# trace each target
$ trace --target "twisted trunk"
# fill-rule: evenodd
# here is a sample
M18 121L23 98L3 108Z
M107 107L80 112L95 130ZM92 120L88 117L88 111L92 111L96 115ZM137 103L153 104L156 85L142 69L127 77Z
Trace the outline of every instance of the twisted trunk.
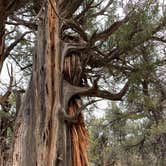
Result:
M37 166L70 165L67 160L66 147L66 134L65 123L63 117L60 112L63 107L62 102L62 87L60 67L61 55L60 51L59 38L59 19L56 14L54 9L58 10L54 1L54 8L50 3L46 3L45 9L42 14L38 29L36 53L34 56L33 74L30 83L29 88L26 95L18 115L15 128L15 134L13 151L12 162L11 160L13 166Z
M73 166L73 163L77 160L76 166L87 166L87 158L85 153L86 139L86 132L84 123L81 123L77 129L74 125L70 126L65 121L64 111L72 105L68 105L70 98L77 93L72 90L69 80L63 81L63 64L65 52L65 47L59 38L59 32L60 22L58 14L58 8L56 2L50 1L45 4L44 10L42 12L38 29L36 52L33 61L33 71L31 80L26 94L23 103L20 108L16 121L12 156L10 161L8 161L8 165L19 166ZM73 133L74 129L76 134L82 133L78 140ZM71 106L74 110L78 103ZM82 140L83 144L78 142ZM73 145L77 143L77 146ZM76 160L73 158L76 157Z

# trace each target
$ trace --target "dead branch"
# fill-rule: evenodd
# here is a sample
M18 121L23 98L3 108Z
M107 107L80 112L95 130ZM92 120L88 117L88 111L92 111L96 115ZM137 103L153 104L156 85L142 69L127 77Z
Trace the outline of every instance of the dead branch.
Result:
M67 107L68 102L71 97L77 94L80 96L81 96L98 97L104 99L112 100L115 101L122 100L122 98L126 93L128 90L129 86L129 82L128 80L122 89L121 89L119 93L114 94L110 92L105 90L101 90L96 87L96 85L92 87L80 87L72 85L66 81L64 79L63 84L64 103L66 104L64 109L68 108Z
M73 123L77 123L79 121L77 119L83 110L88 106L96 102L101 101L101 99L97 100L92 100L79 108L76 113L76 114L72 116L66 113L68 112L64 111L64 116L65 120L66 120Z
M89 4L86 0L85 5L85 6L83 11L77 15L76 15L75 19L78 20L82 18L85 14L86 12L93 8L96 8L94 7L96 6L97 7L96 5L94 6L93 7L92 5L94 1L95 0L90 1ZM99 3L100 4L102 1Z
M122 100L122 98L126 93L128 90L129 86L129 82L128 80L122 89L121 89L119 93L114 94L109 92L110 91L95 89L97 88L93 89L93 87L91 90L84 92L78 93L82 96L83 94L83 96L96 97L97 97L101 98L115 101L120 100Z
M166 43L166 39L163 38L165 37L161 37L153 36L151 39L155 41L157 41L161 42Z
M34 31L28 31L24 33L12 43L11 44L9 47L7 47L4 53L4 57L6 58L17 44L22 40L23 40L23 39L25 36L26 35L33 32Z
M59 11L60 14L62 18L71 18L72 15L80 5L83 1L84 0L72 0L68 1L64 0L61 0L57 2L60 10Z
M129 20L129 16L128 14L125 18L119 21L117 21L115 22L106 29L103 31L99 33L95 32L92 36L90 40L90 44L92 45L97 41L101 41L105 40L112 34L121 26Z
M24 6L25 6L26 3L27 5L28 0L16 1L18 0L0 0L0 4L1 4L0 8L0 12L5 10L5 15L6 17L10 15L15 11L19 9ZM5 4L7 5L4 5Z
M64 24L65 28L69 28L69 27L78 33L84 41L88 41L88 39L87 35L80 25L77 21L71 18L72 19L67 19L63 22L65 22L65 26Z
M17 60L15 58L15 56L14 58L11 54L10 56L14 61L16 64L16 66L17 64L21 71L22 69L22 71L28 68L31 68L32 66L32 64L29 64L25 66L21 66Z
M100 15L103 15L104 13L107 9L107 8L111 7L110 6L113 2L113 0L109 0L105 7L103 8L98 12L89 16L90 17L96 17ZM102 1L101 0L101 2L102 2Z
M6 21L5 23L9 25L16 25L14 26L22 25L28 27L28 28L33 30L33 31L37 30L37 24L35 22L23 20L15 16L11 16L12 21Z

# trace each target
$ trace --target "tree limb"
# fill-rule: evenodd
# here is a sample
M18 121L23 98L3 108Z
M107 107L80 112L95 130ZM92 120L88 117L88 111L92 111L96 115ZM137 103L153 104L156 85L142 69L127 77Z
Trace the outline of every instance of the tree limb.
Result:
M84 41L88 41L88 39L87 35L80 25L80 24L77 23L77 21L71 18L72 19L68 19L68 21L66 18L65 23L67 27L69 27L74 30L81 36Z
M153 36L151 39L155 41L159 41L165 43L166 43L166 39L163 38L165 37L161 37Z
M109 8L110 6L113 2L113 0L109 0L105 7L100 10L100 11L95 13L95 14L90 15L90 17L98 17L96 16L101 15L107 10L108 6ZM101 0L101 2L102 2L102 1Z
M110 100L115 101L121 100L122 98L126 93L129 87L129 81L126 82L126 83L119 93L114 94L109 92L110 91L95 89L93 89L93 86L91 90L84 92L82 92L78 93L82 96L97 97Z
M77 123L78 121L78 119L77 119L81 112L88 106L96 102L101 101L101 99L97 100L92 100L84 105L82 106L77 110L75 115L70 115L66 113L68 112L64 111L64 116L65 120L66 120L73 123Z
M68 1L64 0L60 0L56 3L58 3L59 9L59 13L62 18L71 18L72 15L77 9L83 1L84 0L72 0Z
M32 33L34 31L28 31L23 34L12 43L11 44L9 47L7 47L4 53L4 57L6 58L17 44L24 38L24 36L28 34L28 33Z
M63 91L64 97L63 102L65 106L64 106L65 108L64 109L68 108L67 107L68 102L71 97L77 94L81 96L98 97L104 99L106 99L116 101L121 100L124 95L125 95L128 90L129 86L129 82L128 80L122 89L121 89L119 93L114 94L109 92L110 91L102 90L98 89L96 86L90 87L79 87L72 85L66 81L64 79L63 84L63 88L64 86Z
M90 40L90 44L93 45L95 42L100 40L101 41L105 40L118 29L118 28L129 20L129 16L128 14L125 18L119 21L117 21L115 22L106 29L103 31L99 33L97 33L95 32L92 36Z
M35 31L37 30L37 24L31 21L29 21L23 20L15 16L10 17L13 18L11 19L15 21L16 22L10 21L6 21L5 23L9 25L17 25L15 26L21 25L25 26Z

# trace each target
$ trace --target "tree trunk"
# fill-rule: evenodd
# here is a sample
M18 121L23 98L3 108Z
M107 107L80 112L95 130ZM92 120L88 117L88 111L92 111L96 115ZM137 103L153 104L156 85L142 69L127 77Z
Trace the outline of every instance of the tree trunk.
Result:
M70 166L71 161L70 156L70 150L67 150L66 141L66 128L65 123L63 117L60 113L64 103L62 101L63 96L62 92L63 85L61 77L61 56L59 40L59 19L56 13L58 13L56 3L52 1L54 3L45 3L45 9L42 13L38 29L36 53L33 60L33 71L32 76L29 87L26 94L22 105L19 111L18 116L16 122L14 140L13 152L12 156L12 160L9 165L18 166L66 166L64 165Z
M4 16L5 12L2 8L2 11L0 13L0 74L2 69L2 68L4 60L5 60L4 53L4 47L5 45L4 46L5 42L4 44L5 39L4 41L5 35L5 23L4 25L5 15ZM1 7L1 2L0 5Z
M5 42L5 26L4 21L6 17L5 16L5 12L4 10L2 1L0 1L0 11L1 9L0 14L0 74L2 69L2 68L4 60L5 60L4 54ZM4 140L5 138L2 133L3 133L3 126L6 120L5 118L0 117L0 166L3 166L5 161L4 160L5 156L4 158L4 153L5 147L4 149L5 145L4 142L5 142Z

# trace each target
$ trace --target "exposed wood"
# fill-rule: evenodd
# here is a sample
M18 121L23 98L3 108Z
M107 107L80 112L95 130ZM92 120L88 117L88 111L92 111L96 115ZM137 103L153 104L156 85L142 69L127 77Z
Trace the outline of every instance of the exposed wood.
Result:
M58 19L53 10L50 4L46 3L45 10L42 14L43 20L40 20L38 31L37 40L37 46L36 53L34 56L33 75L29 87L22 105L21 106L16 122L15 131L14 145L12 158L13 166L30 166L53 166L58 159L60 154L57 153L57 144L59 143L57 138L59 125L58 115L60 99L59 94L60 91L59 86L60 82L59 77L59 67L58 62L59 56L58 51L59 53L58 42L59 42L58 35ZM63 154L62 156L63 160L64 158Z
M71 159L72 157L72 166L86 166L88 165L88 161L87 154L86 150L88 142L88 136L87 131L85 127L84 116L82 112L79 112L82 104L81 99L79 95L71 96L72 95L69 95L73 93L69 87L69 83L67 84L63 84L69 88L68 90L67 87L64 91L65 96L64 97L68 100L65 100L65 106L67 106L64 110L64 115L73 116L77 117L78 122L77 120L75 123L67 123L67 129L70 134L70 137L68 137L68 140L70 140L70 147L72 154ZM78 86L82 86L81 80L82 78L82 69L79 55L71 52L69 52L69 53L64 59L63 72L63 76L65 80L66 83L69 82L74 85ZM69 92L66 94L65 91ZM63 118L66 120L66 117Z
M105 90L101 90L96 87L82 87L74 86L69 83L65 81L64 82L64 88L65 86L64 93L63 91L65 97L64 99L64 103L66 103L66 101L67 101L73 96L77 94L81 95L79 96L84 96L97 97L101 98L115 101L119 100L123 99L122 98L126 93L129 87L129 81L126 82L124 86L120 91L121 92L115 93L115 94Z

